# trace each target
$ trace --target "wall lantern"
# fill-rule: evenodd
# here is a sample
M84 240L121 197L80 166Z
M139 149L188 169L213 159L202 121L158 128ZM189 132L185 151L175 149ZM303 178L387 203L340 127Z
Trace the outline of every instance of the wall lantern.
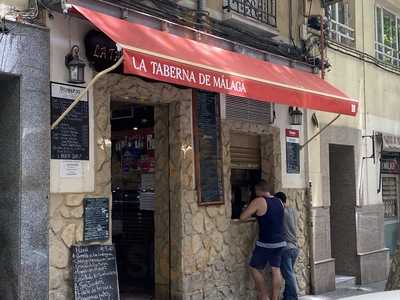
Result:
M69 78L68 82L72 83L79 84L85 83L84 73L85 69L85 63L80 59L79 54L80 48L76 45L74 45L71 49L70 53L65 56L65 63L69 71Z
M289 108L289 121L290 125L302 125L302 119L303 115L302 111L301 111L296 107L297 108L293 108L291 105Z

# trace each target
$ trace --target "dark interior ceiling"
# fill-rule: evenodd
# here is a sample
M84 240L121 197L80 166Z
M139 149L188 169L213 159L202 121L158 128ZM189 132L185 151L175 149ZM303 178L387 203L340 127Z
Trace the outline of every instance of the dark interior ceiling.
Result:
M154 126L154 107L146 105L132 104L126 102L112 101L111 104L112 116L111 122L112 130L128 130L145 128L149 128Z

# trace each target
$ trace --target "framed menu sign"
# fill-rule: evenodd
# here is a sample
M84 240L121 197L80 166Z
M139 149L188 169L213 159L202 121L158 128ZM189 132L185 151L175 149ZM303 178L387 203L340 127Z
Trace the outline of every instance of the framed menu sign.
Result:
M220 204L224 203L223 190L222 165L222 156L221 135L220 128L221 126L219 94L202 91L195 91L193 99L193 119L196 171L196 182L198 194L198 200L200 205Z
M286 159L287 173L290 174L299 174L300 172L300 153L299 134L299 130L291 129L286 129Z
M84 241L96 241L107 240L109 237L109 198L84 198Z
M88 95L82 99L60 123L58 126L51 131L51 159L66 160L89 160L89 108ZM84 88L67 84L51 82L51 123L55 122L61 114L65 111Z

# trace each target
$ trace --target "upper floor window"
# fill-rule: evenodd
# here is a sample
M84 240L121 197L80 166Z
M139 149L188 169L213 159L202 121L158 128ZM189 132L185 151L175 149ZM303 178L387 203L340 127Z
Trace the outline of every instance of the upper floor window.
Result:
M329 20L329 38L339 43L345 44L349 46L354 46L355 37L355 33L352 15L354 11L348 0L338 3L332 4L327 7L327 13Z
M396 66L400 66L400 55L399 51L400 43L400 17L389 11L381 7L377 6L376 9L376 40L375 44L376 56L379 60Z

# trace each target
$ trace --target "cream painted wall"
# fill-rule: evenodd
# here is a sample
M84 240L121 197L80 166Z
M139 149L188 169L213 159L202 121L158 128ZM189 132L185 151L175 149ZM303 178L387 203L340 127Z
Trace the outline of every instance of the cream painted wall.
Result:
M80 48L82 58L85 58L85 52L83 39L85 34L91 27L87 22L77 18L63 15L57 13L53 13L54 18L46 20L47 25L50 29L50 80L59 83L67 83L68 75L64 62L64 57L69 51L71 46L77 44ZM60 172L61 160L51 160L50 181L50 187L51 193L69 193L90 192L94 192L94 157L95 153L94 149L93 128L94 123L93 112L93 93L89 90L89 122L90 146L89 161L81 161L82 167L82 177L70 178L64 178L60 176ZM85 67L85 75L86 85L92 78L92 72L90 67Z
M400 135L400 75L382 69L370 63L366 63L354 57L329 49L328 54L329 61L333 67L331 72L327 73L326 79L334 85L352 97L359 99L360 103L359 112L356 117L350 117L342 116L335 122L335 126L341 126L360 129L363 135L371 135L375 130ZM356 10L355 20L356 40L356 49L364 52L375 57L375 2L392 10L400 11L400 2L393 0L367 0L359 1L355 0ZM374 164L372 159L361 159L361 178L356 179L361 183L359 205L364 205L381 203L381 195L377 193L379 181L379 162ZM309 156L310 180L312 180L313 205L318 206L322 205L321 184L320 144L318 138L309 147ZM372 141L366 138L361 141L361 156L369 156L372 152ZM334 118L335 114L315 112L321 123L327 123ZM309 125L309 136L318 130ZM309 111L310 115L314 111Z
M300 145L304 144L304 133L303 126L299 126L289 125L289 121L288 106L284 105L275 105L276 115L276 120L274 125L280 129L281 152L282 154L281 158L282 164L281 168L282 170L282 188L300 188L300 189L305 187L305 174L304 151L300 151L300 174L288 174L286 171L286 136L285 129L295 129L299 130L300 134Z

